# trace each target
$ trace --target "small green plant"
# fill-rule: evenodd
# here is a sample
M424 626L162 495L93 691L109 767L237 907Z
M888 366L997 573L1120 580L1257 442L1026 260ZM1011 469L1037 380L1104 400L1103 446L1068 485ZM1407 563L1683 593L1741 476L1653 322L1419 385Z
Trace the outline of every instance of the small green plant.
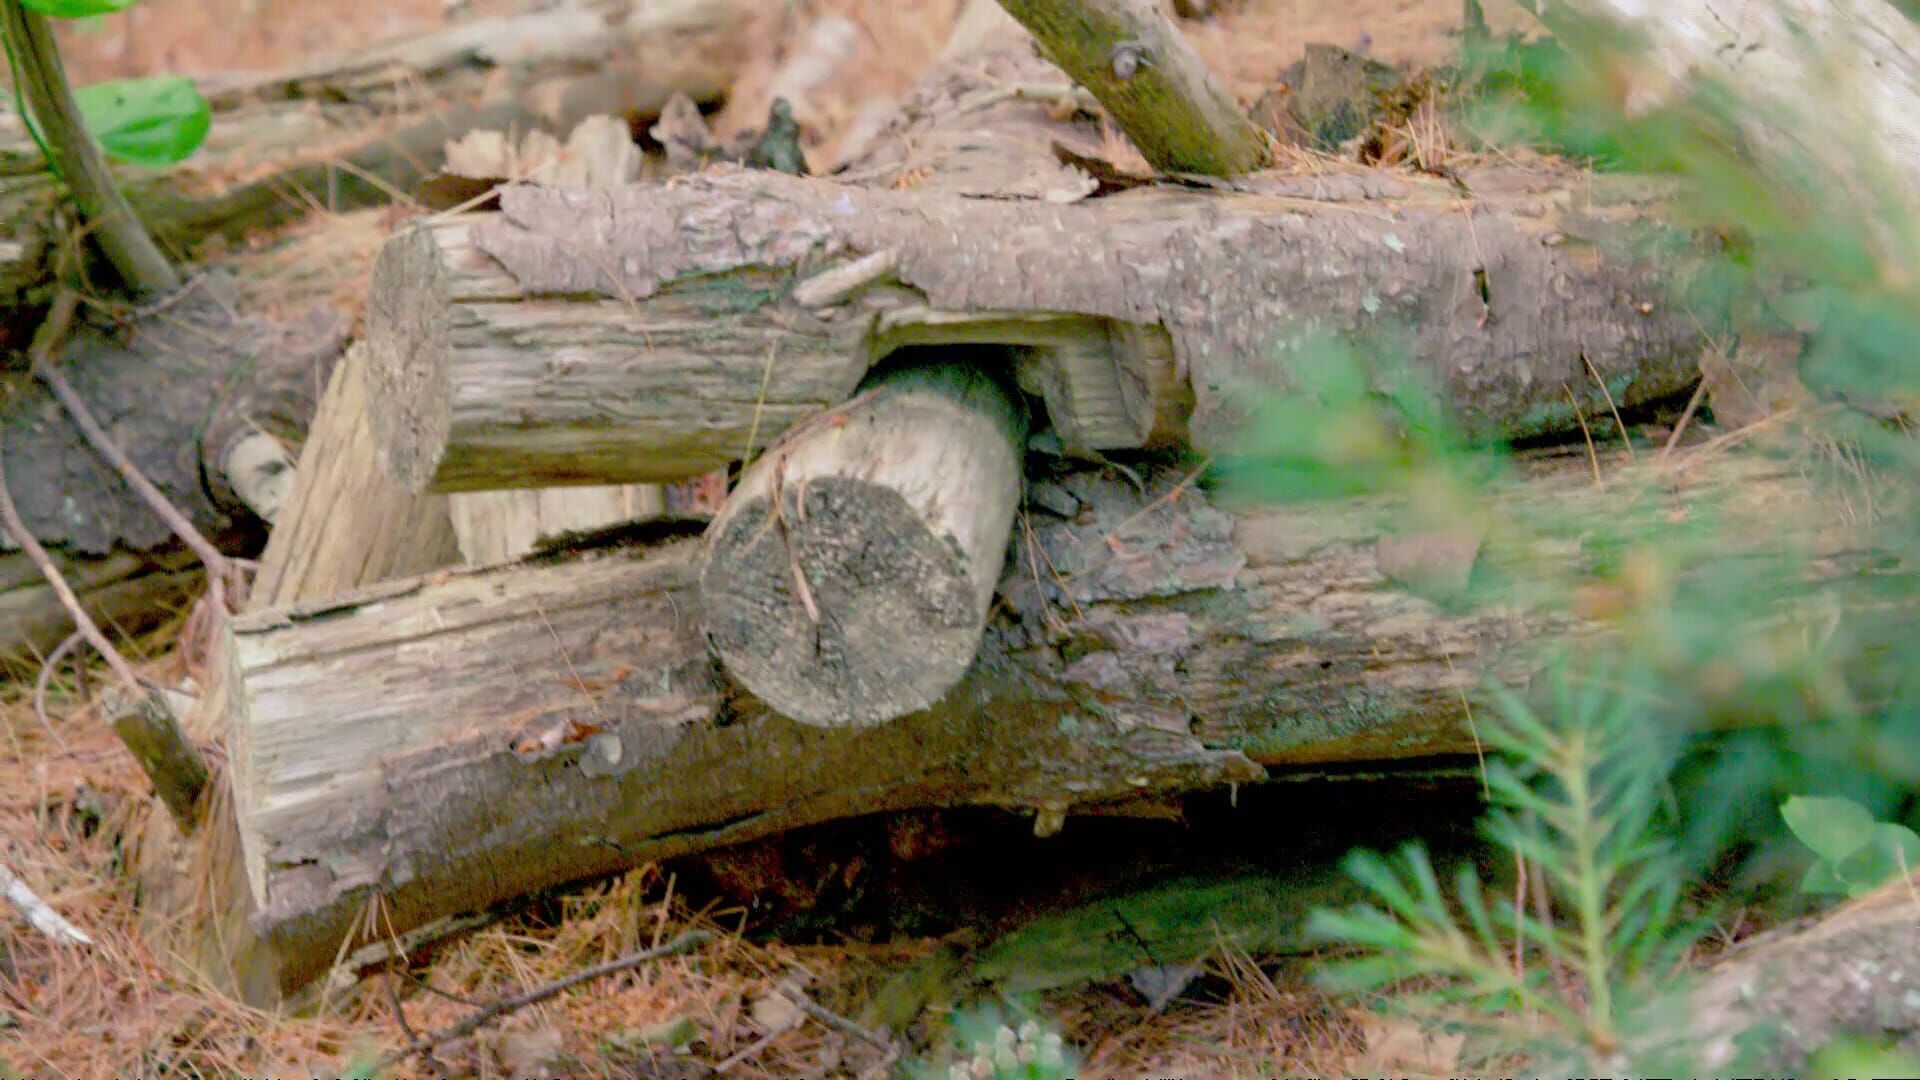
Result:
M1321 975L1329 990L1371 992L1420 984L1424 989L1401 995L1400 1002L1436 1021L1502 1033L1501 1048L1548 1052L1612 1051L1620 1042L1630 1004L1672 972L1697 936L1697 925L1680 914L1680 877L1662 837L1661 788L1670 750L1647 719L1646 694L1632 682L1600 667L1579 678L1564 661L1548 669L1548 706L1542 711L1498 687L1490 689L1498 711L1480 730L1488 746L1503 756L1488 762L1486 780L1492 810L1485 824L1491 840L1542 875L1551 904L1539 911L1493 901L1471 865L1456 872L1451 902L1432 863L1419 847L1403 849L1396 864L1368 851L1350 855L1347 868L1376 901L1345 912L1317 911L1308 932L1325 942L1354 947L1359 955L1332 963Z
M1847 798L1794 796L1781 805L1781 814L1789 829L1817 858L1801 882L1802 891L1815 895L1861 896L1920 865L1920 835L1900 824L1876 821L1863 806Z
M191 79L179 76L157 76L143 79L115 80L79 87L74 94L86 128L99 142L109 157L137 165L162 167L184 161L203 143L210 129L210 106Z
M1067 1080L1079 1074L1079 1068L1058 1032L1033 1017L1017 1022L991 1007L966 1011L953 1017L948 1053L941 1061L920 1063L908 1071L917 1080Z
M168 76L103 83L74 90L67 78L49 18L88 20L128 7L133 0L0 0L0 44L4 44L16 109L55 176L65 185L80 218L123 283L136 294L164 293L179 286L180 275L129 204L103 159L109 157L139 165L161 167L183 160L199 147L210 131L210 106L190 80Z
M204 141L210 129L211 107L192 80L181 76L156 76L147 78L114 80L74 88L73 93L85 130L95 138L109 157L134 164L161 167L177 163L191 155ZM85 20L128 9L136 0L18 0L25 10L56 19ZM8 56L16 90L16 106L25 123L34 124L29 110L18 100L24 45L8 39ZM32 130L37 141L43 137L37 127ZM49 162L58 165L49 152Z

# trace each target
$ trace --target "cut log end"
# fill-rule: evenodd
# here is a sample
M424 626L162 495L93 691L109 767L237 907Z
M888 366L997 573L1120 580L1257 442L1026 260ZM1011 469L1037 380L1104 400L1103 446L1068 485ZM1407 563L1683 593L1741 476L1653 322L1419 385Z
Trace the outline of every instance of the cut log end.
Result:
M444 362L442 313L446 310L441 252L425 229L415 229L386 243L374 266L368 297L369 372L373 378L368 417L380 451L379 464L385 474L411 492L422 492L438 470L451 426L450 385Z
M877 379L849 407L808 424L750 468L711 527L702 590L711 643L734 677L782 714L807 724L871 726L929 707L958 682L974 658L1002 567L1019 494L1024 415L1013 395L972 366L947 364L896 371Z

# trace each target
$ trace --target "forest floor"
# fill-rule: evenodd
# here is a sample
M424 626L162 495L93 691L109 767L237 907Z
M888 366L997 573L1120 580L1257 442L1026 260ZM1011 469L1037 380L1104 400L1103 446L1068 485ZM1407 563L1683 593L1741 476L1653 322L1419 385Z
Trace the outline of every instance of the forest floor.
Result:
M752 913L688 893L669 867L644 867L618 879L565 893L456 942L414 972L371 977L313 1009L278 1016L247 1008L168 950L151 898L193 886L151 856L159 809L98 708L68 671L55 673L44 712L34 705L33 669L0 673L0 856L34 891L93 937L93 949L65 949L30 931L10 913L0 944L0 1077L213 1076L326 1076L369 1053L455 1023L477 1003L497 1000L699 926L715 933L713 943L522 1010L439 1052L439 1061L457 1075L705 1075L690 1063L733 1061L726 1074L741 1077L817 1076L873 1056L827 1025L783 1015L773 984L801 972L815 1001L856 1016L890 970L935 951L938 942L782 944L743 931ZM1451 1062L1406 1029L1346 1010L1268 960L1225 947L1208 960L1206 999L1180 999L1158 1012L1120 982L1048 995L1047 1012L1087 1065L1082 1075L1203 1077L1444 1072ZM168 72L195 73L270 67L510 6L507 0L475 0L452 9L438 0L145 0L127 12L63 31L76 82ZM957 0L800 0L769 4L769 30L742 75L719 126L748 127L763 121L771 75L822 18L845 19L860 30L855 47L814 90L802 111L810 155L831 156L835 140L871 102L896 98L941 50ZM1390 62L1435 63L1450 53L1460 0L1244 0L1185 28L1218 72L1249 102L1312 42L1334 42ZM321 291L354 303L383 232L377 212L307 223L292 230L293 242L339 246ZM171 626L126 645L152 678L172 685L188 673L188 662L170 647L185 610ZM689 1059L635 1044L637 1034L680 1020L697 1032ZM250 301L271 309L283 281L266 272ZM1518 21L1507 5L1487 4L1495 23Z

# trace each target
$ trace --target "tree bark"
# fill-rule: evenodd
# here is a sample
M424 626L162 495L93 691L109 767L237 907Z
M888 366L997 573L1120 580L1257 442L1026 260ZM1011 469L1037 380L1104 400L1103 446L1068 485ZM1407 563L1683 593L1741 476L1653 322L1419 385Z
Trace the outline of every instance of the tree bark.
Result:
M1002 6L1033 34L1047 57L1100 101L1150 164L1164 171L1225 177L1253 171L1270 162L1267 138L1214 79L1202 60L1152 0L1002 0Z
M392 475L413 491L676 480L742 459L802 418L844 400L872 363L903 345L989 343L1016 350L1056 429L1088 451L1183 443L1207 454L1231 449L1260 393L1291 386L1298 359L1335 334L1407 349L1477 436L1499 438L1572 430L1576 419L1674 394L1696 377L1695 351L1716 317L1678 302L1690 240L1657 224L1658 202L1647 188L1495 170L1467 177L1477 197L1465 202L1448 185L1374 175L1248 179L1236 193L1144 189L1070 205L872 189L760 172L707 173L670 186L587 193L516 186L503 193L503 212L432 224L395 239L377 260L367 332L376 383L373 423ZM853 289L809 287L881 252L881 271ZM832 299L811 309L794 296Z
M706 103L723 96L754 28L754 5L743 0L639 0L608 13L585 9L486 19L436 30L279 72L220 76L201 80L201 89L215 110L209 142L189 161L166 171L115 169L116 177L134 210L175 255L191 255L213 238L238 243L249 234L321 209L330 211L409 200L417 183L439 167L446 142L472 129L568 128L590 114L608 112L639 123L652 118L676 91ZM61 193L16 117L0 128L0 313L31 304L49 276L61 242L52 218Z
M1459 608L1423 598L1389 577L1381 556L1396 510L1383 499L1225 510L1173 468L1149 471L1144 492L1119 477L1076 470L1036 483L981 651L963 681L933 708L869 729L797 725L732 689L707 652L697 583L701 543L628 544L509 567L449 572L235 619L226 638L235 795L260 934L276 956L281 985L299 987L324 969L371 893L382 896L396 932L541 887L854 814L932 806L987 805L1032 812L1042 834L1057 830L1071 811L1261 778L1267 771L1473 754L1476 744L1466 697L1483 677L1525 685L1545 643L1606 632L1606 625L1529 599ZM1548 522L1545 539L1519 550L1494 535L1472 558L1490 580L1526 581L1543 562L1557 575L1592 573L1607 555L1566 543L1600 523L1670 528L1671 515L1726 514L1728 536L1778 538L1783 521L1818 529L1840 521L1790 462L1706 453L1632 471L1608 460L1609 484L1595 487L1583 456L1540 460L1495 509L1496 520ZM1852 539L1834 535L1814 546L1844 567ZM1780 611L1792 613L1793 583L1781 583Z
M990 372L951 359L880 374L850 403L799 425L748 470L708 529L709 553L700 579L709 639L730 674L782 715L808 724L868 726L931 706L958 682L974 658L1003 565L1022 486L1025 408Z
M1920 998L1912 989L1920 983L1920 918L1915 918L1920 875L1895 878L1874 892L1844 904L1812 922L1783 927L1742 943L1667 999L1657 1013L1666 1021L1630 1040L1641 1061L1659 1054L1708 1074L1792 1075L1805 1073L1815 1053L1848 1036L1884 1045L1911 1059L1920 1055ZM1625 1067L1624 1059L1593 1063L1570 1063L1570 1074L1604 1075Z

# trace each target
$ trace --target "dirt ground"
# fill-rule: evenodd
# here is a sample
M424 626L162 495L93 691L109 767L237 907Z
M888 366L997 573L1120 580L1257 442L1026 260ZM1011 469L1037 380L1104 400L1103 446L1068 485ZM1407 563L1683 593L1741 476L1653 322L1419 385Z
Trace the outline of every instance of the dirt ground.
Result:
M93 949L63 948L32 932L9 910L0 943L0 1076L330 1076L367 1050L453 1023L471 1008L698 926L716 933L716 943L523 1011L440 1053L449 1070L476 1075L680 1075L670 1057L636 1045L645 1030L684 1019L698 1031L698 1058L710 1063L738 1056L728 1076L820 1075L863 1050L819 1023L803 1022L763 1039L772 980L804 971L818 1000L852 1012L871 991L862 972L930 950L930 943L793 947L752 943L737 933L742 912L691 907L669 874L653 866L572 894L543 910L515 916L449 947L421 972L375 977L302 1014L272 1015L246 1008L200 972L165 931L162 897L193 894L186 869L151 860L159 811L100 713L66 671L53 678L44 717L33 703L32 670L0 674L0 854L34 891L94 937ZM1207 1003L1179 1002L1158 1015L1128 997L1097 989L1049 1001L1066 1039L1087 1058L1087 1075L1326 1075L1388 1064L1362 1055L1366 1025L1244 955L1226 952L1211 959L1210 972L1228 990ZM435 0L144 0L128 12L64 30L74 80L273 67L465 17L511 9L510 0L473 0L456 8ZM763 117L772 75L822 21L840 19L859 32L809 96L803 115L821 152L866 109L899 95L942 48L959 0L767 0L772 28L737 88L733 110L742 124ZM1332 41L1385 60L1431 63L1447 56L1461 0L1241 0L1208 20L1185 24L1191 39L1240 96L1251 101L1312 41ZM187 672L165 629L134 646L152 677L174 682ZM1508 3L1486 5L1496 25L1517 25L1521 15Z

